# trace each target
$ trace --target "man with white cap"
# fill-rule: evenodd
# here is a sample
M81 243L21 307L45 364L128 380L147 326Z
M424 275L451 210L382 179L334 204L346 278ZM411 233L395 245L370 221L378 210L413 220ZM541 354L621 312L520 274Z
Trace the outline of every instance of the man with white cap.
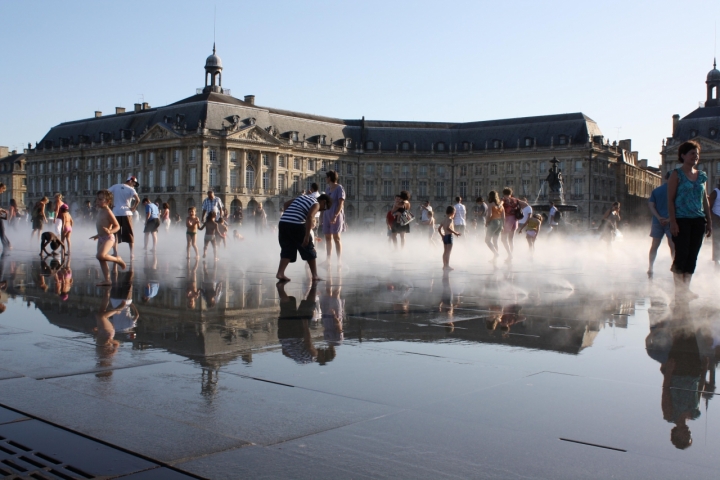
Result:
M115 255L117 255L117 245L122 242L128 243L130 248L131 258L134 256L133 250L134 246L134 237L132 223L132 216L141 202L136 190L139 185L136 177L130 174L127 178L125 183L114 185L108 189L113 195L114 199L113 213L117 219L121 229L115 234L116 240L113 250Z

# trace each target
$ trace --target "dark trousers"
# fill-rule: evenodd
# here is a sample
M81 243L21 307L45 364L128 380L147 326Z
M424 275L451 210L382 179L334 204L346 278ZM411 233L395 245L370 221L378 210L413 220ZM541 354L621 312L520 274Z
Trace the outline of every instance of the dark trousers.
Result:
M678 274L694 274L698 255L703 242L706 226L706 221L705 217L699 217L697 218L680 218L676 219L679 228L679 232L677 236L673 236L673 241L675 245L675 254L672 271Z
M712 260L716 262L720 260L720 217L713 213L711 214L713 231L712 236L712 243L713 247L712 254Z
M0 241L3 245L3 249L6 249L10 247L10 242L5 233L5 221L1 220L0 221Z

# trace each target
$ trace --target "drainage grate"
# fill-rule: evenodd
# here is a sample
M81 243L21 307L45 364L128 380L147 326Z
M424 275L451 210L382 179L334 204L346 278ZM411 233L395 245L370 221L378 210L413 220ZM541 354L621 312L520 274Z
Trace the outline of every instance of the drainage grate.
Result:
M0 436L0 476L9 479L31 479L44 480L55 479L70 480L99 478L78 468L58 460L49 455L36 451L17 442Z

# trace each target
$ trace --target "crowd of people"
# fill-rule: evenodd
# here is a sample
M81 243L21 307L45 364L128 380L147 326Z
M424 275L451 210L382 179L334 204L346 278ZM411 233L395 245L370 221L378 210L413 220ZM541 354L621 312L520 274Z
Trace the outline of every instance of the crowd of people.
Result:
M516 235L524 235L531 255L539 237L553 235L563 220L561 210L552 202L542 214L535 212L526 197L515 197L512 188L506 187L500 191L490 191L486 197L477 197L471 211L459 196L445 208L444 218L438 218L427 200L419 207L417 220L413 212L410 193L403 190L397 194L385 217L388 242L396 248L405 248L407 234L416 227L432 246L439 239L443 245L442 260L443 269L451 271L450 258L455 238L471 235L483 239L492 256L491 262L496 262L504 251L507 264L514 259ZM95 203L67 205L59 192L51 200L44 196L27 213L31 226L31 239L36 237L41 243L41 255L59 250L63 254L71 254L74 220L96 226L97 255L104 277L103 283L109 282L108 263L125 264L118 251L119 244L127 243L133 259L135 239L133 225L143 218L144 250L156 252L159 230L184 225L178 212L173 215L169 203L155 203L148 198L140 199L137 179L131 175L124 182L98 192ZM707 192L707 175L698 167L701 146L692 140L679 146L679 167L668 172L665 183L652 192L648 205L652 218L648 276L652 278L654 264L662 239L666 237L673 260L672 270L677 291L692 296L689 288L704 236L711 236L713 225L720 226L720 187ZM341 235L348 229L345 214L345 191L336 172L329 170L326 174L326 188L322 194L317 184L284 204L277 224L269 225L268 214L258 202L251 211L256 235L262 235L267 231L277 232L281 252L277 280L289 281L284 269L299 256L308 263L312 279L318 280L315 244L325 241L325 266L330 266L334 249L337 265L341 264L343 248ZM230 228L233 240L244 240L237 227L242 224L244 216L241 207L229 212L219 197L209 190L198 215L195 207L189 207L185 220L187 258L193 252L198 257L197 234L204 230L203 259L211 246L216 259L218 246L226 246ZM598 237L609 246L620 235L621 205L616 201L604 214L598 230ZM5 255L12 247L4 229L16 227L22 216L14 199L7 209L0 209L0 240ZM713 261L720 265L720 229L716 229L713 244ZM0 183L0 194L6 190Z

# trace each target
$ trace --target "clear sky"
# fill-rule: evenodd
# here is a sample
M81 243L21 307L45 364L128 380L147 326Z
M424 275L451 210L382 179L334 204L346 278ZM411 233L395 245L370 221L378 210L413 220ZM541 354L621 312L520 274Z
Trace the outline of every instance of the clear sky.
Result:
M224 63L223 84L238 98L254 93L258 105L336 117L391 120L472 121L581 111L596 121L609 139L631 138L639 155L657 166L662 139L671 134L672 114L687 115L705 98L705 78L712 65L715 46L714 29L720 17L719 0L585 1L428 1L424 0L200 1L39 1L1 0L0 5L0 79L0 144L18 149L40 140L53 124L92 116L95 109L112 114L116 105L128 108L143 98L152 106L166 105L191 95L204 84L204 60L211 52L213 37L213 7L217 6L216 37L218 52Z

